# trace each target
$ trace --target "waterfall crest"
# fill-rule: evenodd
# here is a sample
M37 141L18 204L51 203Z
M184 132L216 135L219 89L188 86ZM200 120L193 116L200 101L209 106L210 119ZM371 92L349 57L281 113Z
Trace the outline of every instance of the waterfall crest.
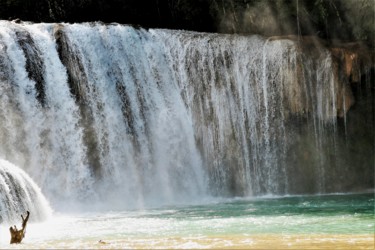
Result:
M193 202L210 195L222 196L329 192L344 190L348 184L355 186L362 181L363 176L346 181L356 170L345 163L346 147L342 145L338 117L344 117L353 103L353 96L348 81L340 77L342 69L330 50L322 46L312 46L307 49L291 38L268 39L258 36L241 36L152 29L148 31L118 24L105 25L97 23L75 24L18 24L1 21L0 26L0 140L0 156L21 166L43 189L53 204L76 203L96 202L106 207L139 207L184 202ZM340 180L331 182L339 174Z

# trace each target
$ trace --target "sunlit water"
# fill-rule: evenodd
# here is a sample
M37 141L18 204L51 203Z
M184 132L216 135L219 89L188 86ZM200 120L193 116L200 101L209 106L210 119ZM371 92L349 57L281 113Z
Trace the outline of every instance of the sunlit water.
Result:
M57 213L48 222L28 225L26 237L21 245L9 245L9 233L6 225L1 226L0 240L1 248L174 248L254 248L258 249L293 248L325 248L372 249L374 245L374 193L364 194L343 194L316 196L270 197L244 199L232 199L208 202L200 205L158 208L139 211L118 211L94 213L67 214Z

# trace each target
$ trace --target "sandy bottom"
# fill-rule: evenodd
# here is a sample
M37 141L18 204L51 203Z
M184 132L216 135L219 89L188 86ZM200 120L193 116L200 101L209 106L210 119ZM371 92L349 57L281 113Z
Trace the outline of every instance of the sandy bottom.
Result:
M118 239L89 239L91 238L58 241L34 242L25 241L24 243L17 245L8 245L7 248L22 248L29 249L34 248L39 249L44 248L48 248L93 249L210 249L302 249L374 249L374 235L368 234L332 234L294 235L258 234L259 235L239 236L218 236L186 237L135 238L133 237Z

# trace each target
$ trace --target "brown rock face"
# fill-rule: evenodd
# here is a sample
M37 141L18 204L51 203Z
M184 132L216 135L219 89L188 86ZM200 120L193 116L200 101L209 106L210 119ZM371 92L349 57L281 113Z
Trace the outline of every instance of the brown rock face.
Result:
M332 68L332 77L334 89L333 90L336 94L333 105L336 107L338 117L343 117L354 104L355 100L352 91L352 85L358 84L361 80L361 76L372 68L374 68L374 52L370 50L367 46L361 43L342 43L338 41L329 42L313 36L298 37L294 35L288 36L274 36L269 38L268 41L272 42L284 40L289 40L294 42L299 50L298 53L301 57L296 60L295 68L288 68L284 74L289 76L289 81L285 88L286 92L284 93L286 100L288 100L287 108L293 114L303 114L312 111L311 103L304 99L302 92L307 90L302 86L306 80L306 72L303 68L310 67L320 68L318 67L326 53L330 53ZM312 59L313 63L308 65L306 58Z
M342 104L338 110L338 116L341 117L345 115L346 113L355 102L351 88L352 85L358 84L361 80L361 75L368 71L374 67L373 57L373 51L369 50L364 44L358 43L339 43L337 44L333 44L330 49L334 61L337 66L335 72L336 78L340 83L343 87L339 96L338 97L338 103Z

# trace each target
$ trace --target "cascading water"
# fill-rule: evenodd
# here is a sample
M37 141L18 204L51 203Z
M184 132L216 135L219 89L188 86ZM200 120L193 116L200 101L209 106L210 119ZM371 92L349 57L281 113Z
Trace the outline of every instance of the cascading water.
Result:
M31 25L19 26L2 22L1 32L2 66L4 76L2 81L3 93L1 115L6 118L1 128L4 144L1 149L1 155L23 166L43 188L52 201L67 200L103 199L110 202L112 208L117 206L140 207L146 205L160 204L195 199L205 193L205 177L200 156L195 144L192 121L179 94L178 86L173 81L164 56L160 54L158 44L146 39L151 36L145 32L122 26L113 26L107 33L106 26L73 25L64 31L70 42L69 46L73 54L64 56L77 56L82 68L79 78L80 101L76 103L70 92L66 70L59 59L53 34L53 25ZM42 63L41 76L43 88L38 88L35 81L28 75L27 62L35 66L35 60L30 55L41 58ZM19 41L19 33L30 39L26 47Z
M114 196L121 194L121 198L127 200L130 196L132 201L142 205L143 201L165 202L193 198L205 192L204 181L204 175L200 156L195 144L191 118L180 96L178 87L171 77L171 72L163 55L160 45L151 39L150 35L146 32L123 26L113 26L108 29L104 26L91 26L73 25L64 30L65 34L69 40L69 46L82 64L81 76L77 82L81 94L81 110L86 115L82 118L87 130L93 131L93 138L87 139L89 144L93 144L95 154L98 159L96 170L97 174L104 182L98 185L104 185L104 195L113 196L106 190L114 190ZM99 50L102 53L92 53Z
M35 26L29 26L29 30L5 25L0 28L1 44L0 48L2 57L1 64L3 75L1 83L2 92L1 107L2 122L1 127L1 140L4 144L1 148L1 155L25 169L40 184L42 189L46 189L55 197L67 197L78 196L90 192L92 179L89 171L84 163L84 146L82 142L82 130L78 125L78 109L70 95L69 88L66 84L67 80L66 71L58 58L54 43L46 29ZM37 89L36 81L31 78L29 72L38 73L41 81ZM49 179L53 176L53 180Z
M315 187L306 192L324 192L324 168L330 169L325 159L326 149L320 144L335 137L336 116L339 111L338 105L342 105L342 100L337 98L350 87L344 82L338 82L333 73L334 68L329 50L314 51L310 54L303 52L298 43L287 39L275 40L254 36L239 36L166 31L150 31L153 35L165 43L170 64L182 92L182 96L193 116L196 140L202 147L204 162L211 175L211 186L217 194L234 193L240 195L279 194L305 192L304 187L293 187L293 180L301 178L290 168L301 164L292 155L298 154L294 139L298 135L298 129L292 126L294 117L302 117L314 126L307 131L315 136L311 144L317 143L312 163L303 163L306 167L311 164L315 170L309 177ZM334 142L329 141L327 147L334 147ZM349 106L349 100L344 104Z
M25 213L28 210L32 214L31 221L40 221L48 218L51 214L51 210L47 201L41 192L40 188L38 187L26 173L14 165L4 160L0 159L0 223L11 223L20 220L20 215Z
M195 201L208 195L249 195L321 192L342 190L343 181L327 187L333 176L337 175L340 160L331 155L343 149L337 147L337 116L350 100L343 98L348 91L348 86L336 78L331 53L325 48L304 54L298 43L288 39L268 40L258 36L244 36L209 34L182 31L146 30L115 24L16 24L9 22L0 22L0 114L2 121L0 125L0 156L20 166L32 176L55 206L62 206L70 201L74 204L91 200L90 207L97 202L108 208L137 207ZM354 170L347 167L340 176L350 176Z

